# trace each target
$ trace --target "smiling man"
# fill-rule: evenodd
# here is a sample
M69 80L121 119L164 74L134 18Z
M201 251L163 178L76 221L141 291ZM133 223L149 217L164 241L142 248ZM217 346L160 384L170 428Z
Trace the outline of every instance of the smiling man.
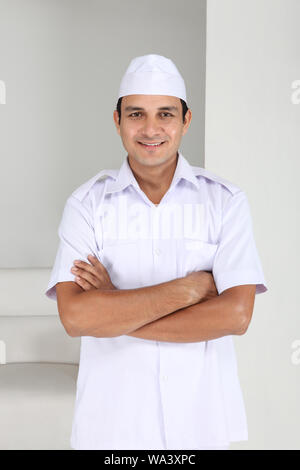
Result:
M179 150L182 138L188 130L192 115L187 106L184 80L171 60L159 55L149 54L132 60L121 82L117 106L113 118L127 155L120 169L103 170L75 190L67 200L59 228L60 243L46 294L57 302L61 322L69 336L81 338L81 349L71 444L73 449L228 449L230 442L248 439L247 422L238 376L232 336L245 334L252 317L255 295L267 289L253 234L250 210L246 195L238 186L198 166L191 166Z
M130 95L120 99L120 106L123 111L114 111L114 118L118 132L122 139L123 144L128 153L128 162L141 188L152 202L159 203L171 183L177 163L177 153L182 137L186 132L191 122L192 114L189 109L184 113L185 102L173 96L147 95Z
M153 202L158 204L170 185L176 168L178 150L182 137L187 131L190 124L192 115L185 102L173 96L134 94L119 99L118 110L114 111L114 118L118 132L122 139L123 144L128 153L128 160L131 168L141 188Z

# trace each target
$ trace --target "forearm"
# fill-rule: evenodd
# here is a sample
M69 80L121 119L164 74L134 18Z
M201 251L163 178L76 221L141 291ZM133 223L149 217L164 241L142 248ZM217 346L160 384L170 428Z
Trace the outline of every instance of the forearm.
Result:
M148 324L128 334L128 336L151 340L173 342L195 342L206 341L229 335L241 333L241 320L239 312L233 302L225 296L220 295L212 299L184 308Z
M92 290L79 293L74 300L69 314L70 324L70 331L72 331L72 336L84 336L107 337L118 336L132 332L173 312L194 304L199 300L192 289L188 289L182 278L174 280L151 286L136 289L120 290Z

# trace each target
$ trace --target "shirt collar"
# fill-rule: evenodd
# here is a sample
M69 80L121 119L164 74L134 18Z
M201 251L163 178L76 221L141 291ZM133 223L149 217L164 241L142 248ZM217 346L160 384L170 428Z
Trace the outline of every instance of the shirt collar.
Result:
M140 190L139 185L132 171L128 162L128 155L124 161L121 167L115 180L109 180L106 192L108 193L112 193L123 190L130 185L134 186L136 189ZM190 182L195 185L198 190L199 188L199 182L195 175L192 167L189 163L179 151L178 153L178 158L176 167L174 175L171 184L171 186L175 185L180 179L184 179Z
M180 179L184 179L190 182L198 189L200 188L199 180L198 180L196 176L193 168L180 152L179 153L177 164L171 185L172 186L177 183Z

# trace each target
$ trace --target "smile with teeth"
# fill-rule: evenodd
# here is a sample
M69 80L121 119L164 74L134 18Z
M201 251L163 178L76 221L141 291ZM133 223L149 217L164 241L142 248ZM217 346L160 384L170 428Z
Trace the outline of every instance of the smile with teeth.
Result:
M150 147L154 148L152 147L157 147L161 146L164 142L163 140L162 142L152 143L146 143L140 142L138 143L144 146L150 148Z

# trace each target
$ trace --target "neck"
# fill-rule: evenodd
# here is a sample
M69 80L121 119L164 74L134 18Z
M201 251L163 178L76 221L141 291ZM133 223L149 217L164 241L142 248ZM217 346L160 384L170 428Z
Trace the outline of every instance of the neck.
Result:
M167 161L156 166L149 166L143 165L133 159L128 155L128 162L133 173L141 189L154 204L159 203L162 198L167 191L171 184L176 168L179 155L177 151L175 156Z

